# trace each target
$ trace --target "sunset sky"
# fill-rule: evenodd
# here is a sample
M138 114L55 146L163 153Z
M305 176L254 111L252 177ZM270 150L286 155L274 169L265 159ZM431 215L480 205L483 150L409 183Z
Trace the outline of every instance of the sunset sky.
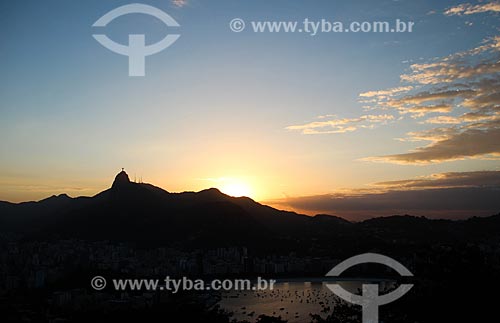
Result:
M127 44L129 34L146 34L147 43L155 43L169 33L180 33L180 38L166 50L146 58L146 77L128 77L128 59L103 47L93 37L93 23L108 11L132 1L104 1L32 0L0 2L0 62L0 200L15 202L37 200L62 192L74 196L90 196L108 188L123 166L130 176L174 192L216 187L229 194L246 195L277 207L311 214L326 213L358 217L398 213L447 217L490 214L500 211L500 83L500 2L424 1L405 0L323 1L164 0L140 1L169 13L181 26L170 29L154 17L139 14L120 17L103 30L114 41ZM322 33L314 36L304 33L256 33L251 30L249 21L302 21L306 18L317 21L414 21L413 33ZM228 23L236 17L247 21L247 28L240 33L232 32Z

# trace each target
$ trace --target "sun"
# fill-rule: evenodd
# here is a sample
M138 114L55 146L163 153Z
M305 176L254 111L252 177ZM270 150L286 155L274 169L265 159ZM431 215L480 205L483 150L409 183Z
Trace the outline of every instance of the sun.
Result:
M228 195L235 197L239 197L243 196L250 197L252 192L250 188L246 183L240 182L229 182L231 183L224 184L220 189L222 192Z

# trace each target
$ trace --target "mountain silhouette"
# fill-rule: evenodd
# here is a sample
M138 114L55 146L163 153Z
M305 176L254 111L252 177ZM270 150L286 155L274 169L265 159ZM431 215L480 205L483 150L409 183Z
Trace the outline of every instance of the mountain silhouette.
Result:
M369 237L384 235L388 238L437 239L455 238L468 234L480 235L500 229L500 215L480 219L476 218L464 221L430 220L422 217L398 216L372 219L359 223L352 223L341 218L329 215L308 216L291 212L278 210L256 202L248 197L231 197L214 188L194 192L172 193L150 184L132 182L125 171L121 171L116 177L110 188L92 197L72 198L64 194L53 196L37 202L14 203L0 202L0 231L26 235L30 238L43 239L58 239L71 238L134 242L149 245L180 245L184 247L205 247L225 245L246 245L255 249L264 248L291 249L295 246L311 246L318 241L325 241L333 245L337 243L352 243L354 237L364 236Z
M329 223L335 226L342 225L350 225L348 221L332 216L321 216L316 219L308 216L275 209L258 203L247 197L231 197L214 188L194 192L172 193L150 184L132 182L125 171L121 171L116 177L110 188L92 197L71 198L64 194L48 198L40 201L15 204L6 202L0 202L0 224L3 231L28 233L34 236L42 236L46 237L118 240L157 244L172 243L205 244L239 244L252 245L257 240L260 244L284 235L294 235L314 230L314 224Z

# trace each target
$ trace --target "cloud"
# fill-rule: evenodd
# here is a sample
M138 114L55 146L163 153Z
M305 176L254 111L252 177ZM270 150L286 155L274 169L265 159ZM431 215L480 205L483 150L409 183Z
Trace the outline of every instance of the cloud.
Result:
M449 16L458 15L468 15L487 12L500 12L500 2L495 1L495 2L474 5L467 3L452 7L446 10L444 14Z
M187 0L173 0L171 1L174 6L180 8L186 6L188 2Z
M437 104L439 105L418 106L414 106L407 108L399 110L401 114L410 114L415 118L422 117L428 114L433 113L448 113L452 111L452 106L448 104Z
M386 110L393 109L403 116L408 115L414 118L421 118L432 113L437 115L417 123L427 125L441 125L437 128L408 132L406 138L396 138L402 141L430 141L430 144L405 153L363 158L364 161L383 162L402 164L421 164L438 163L469 158L497 159L500 155L500 36L486 39L480 46L465 51L452 54L442 58L438 58L429 63L411 65L411 73L401 75L401 81L413 83L411 90L398 92L391 96L385 95L384 91L373 91L368 104L372 106L372 110L381 109Z
M475 76L500 72L500 64L497 57L490 60L486 60L478 64L468 65L467 62L443 60L444 61L428 64L414 64L410 66L412 73L401 75L401 80L407 82L413 82L423 84L429 84L448 83L461 78L469 78Z
M497 80L495 85L491 87L488 91L484 88L474 97L470 97L464 100L462 103L463 106L468 108L478 110L476 109L493 108L498 108L500 103L500 92L498 92L500 88L500 81Z
M395 138L404 142L430 141L427 145L402 153L371 157L360 159L367 161L403 164L421 164L438 163L469 158L484 159L497 159L500 155L500 35L484 39L478 46L442 57L432 59L424 63L412 64L409 71L400 75L401 86L362 92L359 96L359 102L363 104L363 109L369 110L371 114L353 118L338 118L334 116L323 117L319 121L289 126L285 129L299 131L304 134L325 134L353 132L361 128L371 128L390 122L397 122L406 118L419 119L415 124L416 127L438 126L437 128L420 130L417 128L407 134L407 138ZM475 5L465 4L448 9L447 14L465 15L482 12L496 12L500 6L498 1ZM378 116L374 110L384 111Z
M436 124L459 124L462 122L459 118L451 116L437 116L439 117L434 117L426 120L425 123Z
M377 183L384 191L365 192L360 194L359 192L298 197L290 197L283 199L265 202L276 207L286 208L310 214L324 213L341 216L351 220L361 220L376 216L385 216L399 214L423 215L432 218L465 218L473 216L484 216L496 214L500 209L500 201L498 197L500 190L500 171L479 171L478 172L450 173L435 174L428 177L397 181Z
M480 111L470 112L462 115L460 118L463 122L482 121L490 120L493 121L497 119L500 113L499 108L500 110L500 107L486 107L479 110Z
M475 91L472 89L453 89L455 90L437 91L424 91L417 94L403 97L397 100L394 100L390 105L394 106L399 107L403 110L405 109L400 105L407 104L420 104L431 101L442 100L450 100L460 97L465 98L469 98L475 94Z
M500 119L500 112L498 107L491 108L487 107L483 108L476 112L471 112L463 114L457 117L453 116L441 116L430 118L424 121L424 123L433 124L461 124L473 122L488 121L494 121ZM475 124L463 126L465 128L477 127L481 124L477 123L476 122ZM485 124L483 122L482 126L483 128ZM493 122L490 126L495 124Z
M427 164L460 159L484 157L488 159L500 157L500 128L494 128L492 129L468 129L450 136L443 140L437 141L427 146L418 148L411 152L407 153L365 158L361 159L365 161L382 162L387 162L399 164Z
M458 130L454 128L441 127L443 128L434 128L426 130L410 132L408 133L406 138L398 138L398 140L403 141L408 141L412 142L417 141L427 141L436 142L445 140L457 134L458 134Z
M360 160L378 162L387 162L399 164L427 164L468 158L497 159L500 157L500 107L494 106L479 109L478 111L469 112L458 116L440 116L427 119L422 123L431 124L435 124L448 125L448 127L441 127L407 133L407 138L399 138L400 141L431 141L430 145L418 148L410 152L406 153L364 158Z
M359 128L372 128L376 124L382 124L395 119L393 115L384 114L382 115L364 115L357 118L344 118L340 119L334 118L329 120L312 122L300 125L294 125L286 127L286 130L299 131L303 134L322 134L343 133L355 131ZM319 119L325 119L325 116L320 116Z
M374 91L370 91L359 94L360 97L389 97L402 92L407 92L413 89L413 87L411 86L401 86L403 87L391 88L393 89Z
M429 176L412 179L393 181L379 182L372 185L390 189L418 189L441 188L473 187L495 187L500 188L500 171L475 171L471 172L452 172L433 174Z
M490 187L468 187L464 188L448 188L413 190L399 190L379 193L350 196L346 195L322 195L291 198L272 201L266 201L266 203L275 207L290 209L309 214L329 214L343 217L349 220L357 221L379 216L401 215L406 214L436 218L460 219L476 216L486 216L497 214L500 209L500 204L498 199L499 189Z

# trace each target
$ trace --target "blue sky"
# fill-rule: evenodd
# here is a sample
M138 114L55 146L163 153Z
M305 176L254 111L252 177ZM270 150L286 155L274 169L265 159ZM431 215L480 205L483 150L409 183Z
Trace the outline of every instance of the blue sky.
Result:
M117 170L124 166L130 173L172 191L196 190L230 181L249 187L253 198L264 200L284 197L334 193L348 189L361 189L372 183L452 172L498 170L499 162L490 153L422 163L417 165L375 161L366 158L404 153L429 143L396 140L410 132L432 129L433 125L386 108L374 113L365 111L359 95L364 92L395 88L409 84L401 81L401 75L411 74L411 65L433 62L449 55L476 48L499 33L498 14L495 8L482 11L474 7L496 2L471 2L458 14L444 14L464 3L455 1L191 1L140 1L166 11L180 24L178 41L161 53L146 58L146 78L129 77L127 57L110 52L94 40L92 24L105 13L130 1L107 1L29 0L23 1L3 1L0 6L2 72L0 76L0 200L20 201L40 198L65 191L72 195L91 195L107 187ZM233 17L248 21L295 21L311 20L350 21L410 20L415 22L414 33L326 33L313 36L301 33L254 33L248 28L240 33L231 32L228 25ZM173 31L154 18L144 15L126 15L111 23L103 32L117 42L126 43L130 33L146 34L147 43L154 43ZM373 129L357 126L355 131L309 135L289 128L306 125L325 115L328 120L355 119L368 114L391 114L395 119L375 125ZM448 115L457 116L464 112L458 104ZM484 55L497 55L494 49Z

